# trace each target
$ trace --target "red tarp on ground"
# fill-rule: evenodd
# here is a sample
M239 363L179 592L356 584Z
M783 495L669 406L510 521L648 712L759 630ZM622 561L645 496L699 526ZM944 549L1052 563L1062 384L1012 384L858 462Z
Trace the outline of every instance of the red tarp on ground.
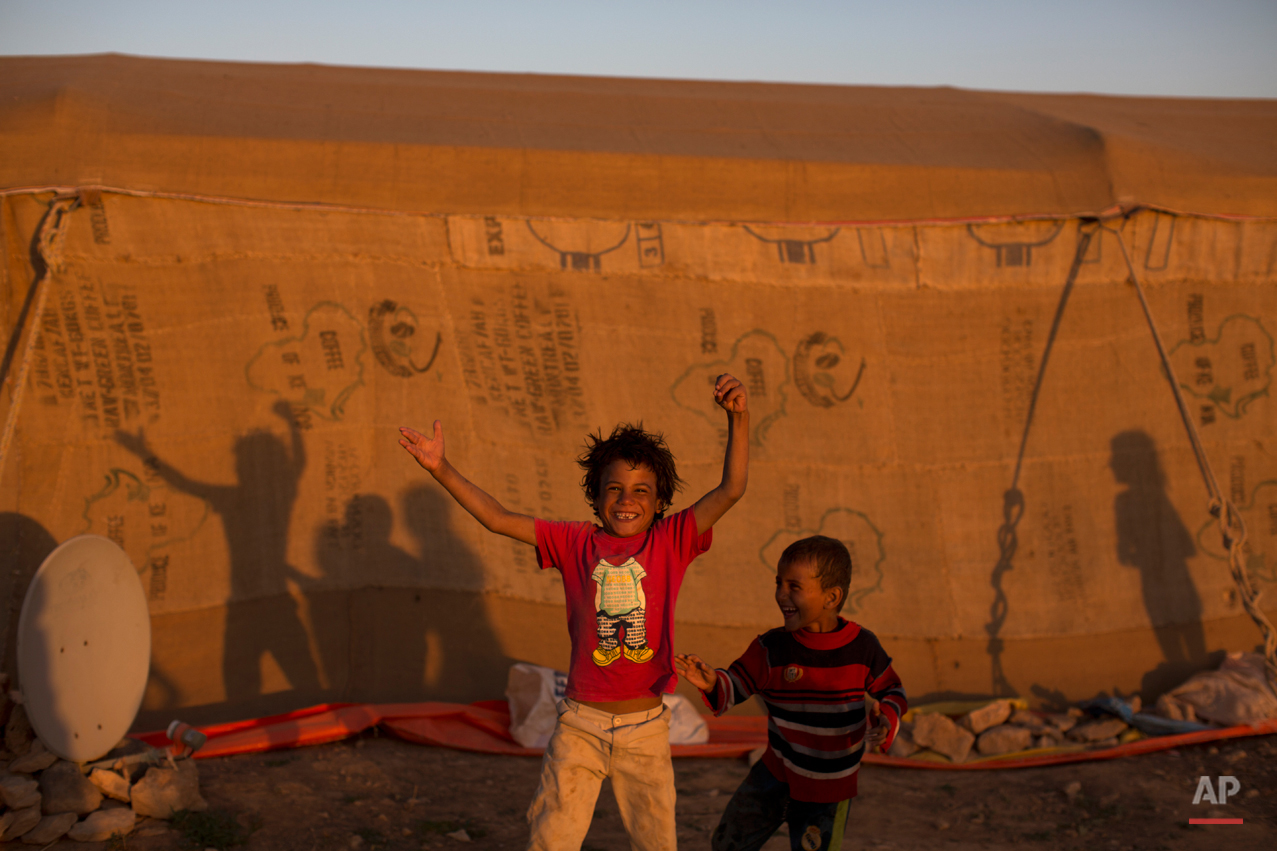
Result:
M419 744L486 753L539 757L543 750L524 748L510 736L508 703L503 700L489 700L467 705L437 702L402 704L324 704L284 714L199 728L208 738L208 743L196 754L199 759L321 744L351 737L377 725L402 738ZM766 719L760 715L708 718L711 742L701 745L676 745L671 748L676 757L741 757L766 741ZM166 746L170 741L163 731L134 735L154 747Z
M325 704L281 715L200 728L209 741L195 756L207 758L321 744L341 740L378 725L405 740L421 744L476 752L522 756L539 756L543 750L523 748L509 734L509 710L505 700L489 700L467 705L435 702L399 704ZM872 754L863 757L867 763L912 768L959 770L1020 768L1124 757L1217 740L1277 733L1277 718L1253 724L1170 736L1149 738L1102 750L1073 751L1056 749L955 764ZM674 757L742 757L766 742L766 716L729 716L707 719L711 741L702 745L674 745L671 749ZM134 736L158 748L170 742L163 731Z

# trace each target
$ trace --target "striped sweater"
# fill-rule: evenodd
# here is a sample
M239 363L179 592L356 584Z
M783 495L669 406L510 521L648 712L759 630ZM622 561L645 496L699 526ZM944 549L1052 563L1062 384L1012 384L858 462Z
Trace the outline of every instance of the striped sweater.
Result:
M840 629L827 633L775 629L757 637L746 651L728 670L718 669L715 690L702 694L717 716L754 694L760 695L768 709L768 747L762 759L774 776L790 786L790 796L797 801L831 803L855 797L864 737L873 722L867 720L866 693L876 699L891 728L883 750L891 745L907 707L904 689L878 639L870 631L840 618Z

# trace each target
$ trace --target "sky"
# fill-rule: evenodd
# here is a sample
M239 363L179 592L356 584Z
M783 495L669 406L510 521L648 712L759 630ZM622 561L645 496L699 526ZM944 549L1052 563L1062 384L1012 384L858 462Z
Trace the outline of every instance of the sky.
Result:
M1209 97L1277 97L1277 0L1015 0L874 0L772 0L627 0L561 0L554 2L495 0L309 0L201 0L0 0L0 55L40 55L115 52L146 56L455 70L873 85L950 86L979 89Z

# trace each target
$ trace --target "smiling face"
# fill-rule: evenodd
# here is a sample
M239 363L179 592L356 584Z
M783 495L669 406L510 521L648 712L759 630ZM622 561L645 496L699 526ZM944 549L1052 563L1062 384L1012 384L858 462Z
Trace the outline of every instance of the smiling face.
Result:
M594 503L594 509L605 532L615 537L630 537L644 533L654 521L657 513L664 507L658 503L656 474L644 463L633 467L626 461L618 459L607 466L600 476L598 496Z
M785 629L791 632L804 629L814 632L830 632L838 627L838 605L842 592L837 588L822 589L816 566L810 559L802 559L782 565L777 572L775 598L783 616Z

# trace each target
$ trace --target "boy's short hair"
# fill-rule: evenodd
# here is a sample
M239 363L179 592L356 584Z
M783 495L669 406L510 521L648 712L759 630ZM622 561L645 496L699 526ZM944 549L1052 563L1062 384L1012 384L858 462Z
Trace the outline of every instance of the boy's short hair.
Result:
M617 460L624 461L633 467L645 465L655 473L658 510L654 519L661 519L683 482L677 474L675 460L662 435L645 431L641 422L636 425L625 423L616 425L609 437L603 439L601 431L586 436L586 450L577 460L584 473L581 483L588 503L593 507L599 496L601 476L610 464Z
M841 611L848 597L852 568L852 560L847 547L842 541L822 535L815 535L795 541L784 550L779 559L778 570L786 566L808 560L815 565L822 591L838 587L842 592L837 611Z

